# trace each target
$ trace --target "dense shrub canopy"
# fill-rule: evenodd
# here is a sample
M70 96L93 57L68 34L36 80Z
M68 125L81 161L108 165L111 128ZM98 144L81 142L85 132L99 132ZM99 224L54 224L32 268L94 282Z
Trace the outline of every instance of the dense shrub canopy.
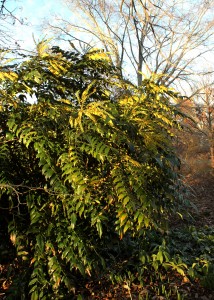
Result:
M67 52L55 47L49 50L43 41L37 47L38 53L32 57L27 57L23 62L12 69L6 68L0 72L1 83L0 94L1 99L0 126L0 156L1 172L0 176L1 206L9 209L8 218L11 239L17 248L18 254L29 268L31 278L29 288L32 299L50 299L50 295L64 295L65 291L70 292L75 286L78 276L94 276L104 269L110 257L115 255L124 239L142 239L152 230L164 231L167 227L167 217L178 208L180 183L176 171L179 164L172 147L173 130L176 126L176 112L170 104L170 99L178 97L171 90L155 83L155 78L145 79L139 89L119 79L116 70L110 65L104 53L96 51L82 56L73 52ZM35 104L31 104L25 99L34 94L37 100Z

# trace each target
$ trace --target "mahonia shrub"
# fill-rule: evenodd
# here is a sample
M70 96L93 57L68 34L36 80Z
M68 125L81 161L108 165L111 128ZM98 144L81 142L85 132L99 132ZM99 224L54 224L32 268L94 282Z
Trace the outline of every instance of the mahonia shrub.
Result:
M140 88L120 79L117 70L112 67L105 53L97 51L82 55L55 47L50 50L44 41L37 45L37 52L34 56L26 57L19 65L2 68L0 75L1 110L0 115L1 128L0 137L1 175L0 173L1 202L8 210L9 233L12 241L16 247L18 256L26 270L28 284L27 291L32 299L56 299L74 293L79 281L87 277L100 276L104 270L110 268L111 259L123 255L131 256L130 250L134 241L135 252L144 250L136 247L152 230L163 233L167 228L167 221L171 213L178 211L181 200L178 196L182 185L177 174L179 163L172 146L174 128L179 127L176 118L177 112L172 105L172 100L178 97L171 89L156 84L156 78L144 79ZM32 96L37 102L30 105L28 100Z

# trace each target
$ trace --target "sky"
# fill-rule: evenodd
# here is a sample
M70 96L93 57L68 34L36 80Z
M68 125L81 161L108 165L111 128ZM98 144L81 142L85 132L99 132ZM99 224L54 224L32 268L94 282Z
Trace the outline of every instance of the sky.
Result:
M14 27L12 27L13 33L15 37L18 41L18 44L24 49L28 49L32 48L34 44L33 37L34 35L35 40L38 41L45 37L49 38L52 36L46 31L42 30L42 25L44 21L51 16L55 14L60 14L65 15L67 14L66 9L59 0L6 0L6 6L8 10L12 11L15 16L19 19L23 19L24 24L20 24L17 20Z

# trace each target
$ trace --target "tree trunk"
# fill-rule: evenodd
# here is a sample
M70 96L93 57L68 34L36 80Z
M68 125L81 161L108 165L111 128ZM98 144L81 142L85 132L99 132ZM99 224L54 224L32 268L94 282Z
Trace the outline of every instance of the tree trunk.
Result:
M214 145L211 145L210 148L211 162L211 166L214 170Z

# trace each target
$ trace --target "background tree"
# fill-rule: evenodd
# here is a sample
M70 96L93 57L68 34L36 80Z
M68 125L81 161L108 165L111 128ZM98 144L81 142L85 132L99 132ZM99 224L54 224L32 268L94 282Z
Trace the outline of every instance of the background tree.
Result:
M205 77L201 84L200 91L197 95L194 100L196 108L196 112L199 130L200 129L207 138L210 149L210 155L211 167L214 168L214 90L213 85L214 84L210 83L210 79L207 79Z
M0 33L0 50L6 50L10 48L10 49L17 50L19 47L17 39L13 36L12 29L13 27L16 23L23 24L23 20L21 18L17 18L15 11L15 6L13 10L12 10L8 8L8 0L1 0L0 3L0 28L1 26Z
M183 166L189 174L189 176L191 172L193 176L199 176L206 173L206 170L209 174L209 170L213 168L213 111L214 107L213 92L213 83L212 76L204 76L199 79L197 86L193 91L191 97L183 97L181 102L177 103L181 111L190 118L185 118L182 122L184 131L178 140L179 145L178 149L181 154L181 158L183 159Z
M137 0L127 1L106 1L75 0L75 1L63 0L71 12L71 19L58 16L52 21L50 26L54 31L59 33L57 38L62 39L69 40L74 47L79 47L73 40L78 41L84 49L89 49L97 46L103 48L108 54L111 60L121 71L122 75L129 73L131 81L136 82L141 86L143 74L161 73L163 76L158 80L168 86L172 84L181 84L182 87L192 75L202 73L199 66L207 56L205 54L211 53L213 46L213 27L214 25L212 15L213 1L154 1L150 0L142 1ZM188 80L189 85L192 82Z

